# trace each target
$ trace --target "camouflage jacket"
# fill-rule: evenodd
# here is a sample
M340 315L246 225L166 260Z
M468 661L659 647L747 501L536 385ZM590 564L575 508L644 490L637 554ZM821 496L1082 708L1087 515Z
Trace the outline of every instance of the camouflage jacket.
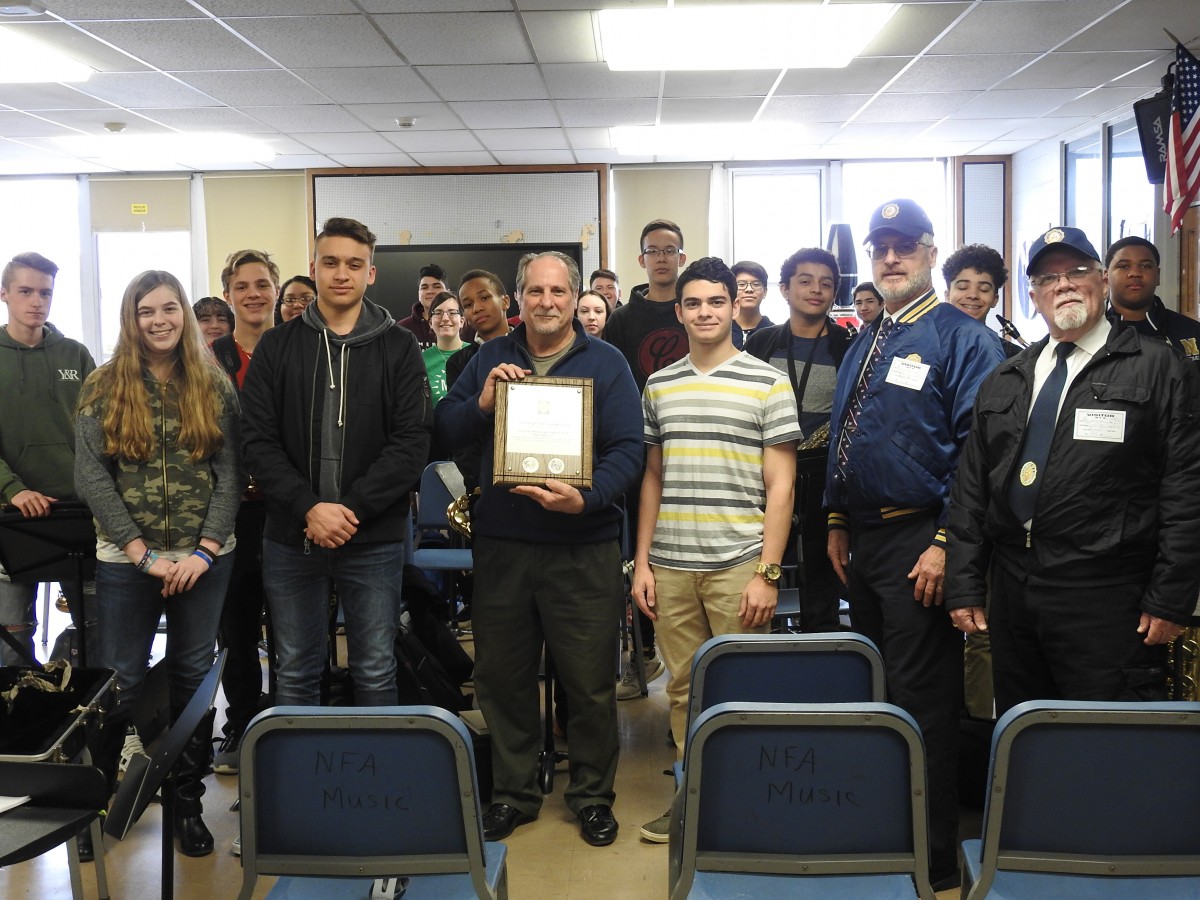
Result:
M193 549L204 536L225 544L233 530L243 482L238 463L238 399L226 378L214 378L214 389L221 391L223 402L219 423L224 439L223 446L208 459L192 464L188 451L178 445L180 426L178 395L172 382L161 384L147 374L146 382L152 413L156 450L150 460L143 462L111 457L104 452L103 400L80 410L76 422L76 487L80 497L88 503L95 517L98 539L121 548L140 536L151 550Z

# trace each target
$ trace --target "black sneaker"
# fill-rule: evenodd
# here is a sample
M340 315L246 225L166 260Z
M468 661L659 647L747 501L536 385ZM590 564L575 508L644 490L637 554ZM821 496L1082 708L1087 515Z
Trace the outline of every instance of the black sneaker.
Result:
M238 727L225 735L218 746L214 757L213 770L216 774L225 775L237 775L239 771L240 742L244 730Z

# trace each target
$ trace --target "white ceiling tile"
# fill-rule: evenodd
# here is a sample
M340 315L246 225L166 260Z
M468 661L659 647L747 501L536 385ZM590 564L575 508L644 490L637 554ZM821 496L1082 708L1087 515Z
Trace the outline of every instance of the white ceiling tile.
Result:
M7 138L15 138L39 136L67 136L77 133L71 129L55 121L49 121L43 118L14 111L0 111L0 134Z
M581 64L551 64L541 66L551 96L555 98L570 99L630 97L642 98L658 96L660 77L658 72L612 72L605 63L585 63Z
M279 135L261 137L277 155L286 155L290 156L310 154L314 152L312 148L291 137Z
M484 151L472 152L444 152L416 153L410 154L417 165L426 166L490 166L496 164L495 158L491 154Z
M566 133L571 146L576 150L607 149L611 148L610 130L606 128L567 128Z
M1133 115L1132 104L1143 96L1151 92L1137 88L1104 87L1091 92L1084 96L1066 103L1054 110L1055 116L1097 116L1108 113L1129 116Z
M203 6L215 15L228 18L241 17L327 15L360 12L353 0L204 0Z
M309 132L346 132L363 131L364 124L341 107L333 105L309 106L246 107L245 112L284 133Z
M123 133L132 134L163 133L169 131L169 127L136 114L123 112L118 110L107 109L102 110L50 111L42 114L47 118L64 126L93 134L107 134L106 123L117 121L124 123L126 127Z
M21 33L46 44L80 62L92 67L99 72L128 72L147 71L148 67L119 49L105 44L92 35L72 27L64 22L47 21L43 22L13 22L4 24L6 28L20 29Z
M396 148L389 142L375 132L359 131L361 132L315 133L293 133L292 138L317 152L327 155L342 153L382 153L393 152Z
M86 82L77 86L79 90L103 101L133 109L171 107L180 108L213 106L216 100L165 74L154 72L132 73L97 73Z
M671 71L666 73L662 96L671 98L716 97L764 97L780 74L774 70L753 70L748 71L692 72Z
M534 62L519 19L515 13L456 13L377 15L374 20L412 65L434 65L456 60L467 51L473 64L503 64Z
M130 51L138 58L163 71L244 70L274 68L274 64L216 22L208 19L180 19L167 21L112 22L90 22L80 27L100 38Z
M1006 139L989 142L982 145L977 149L977 155L1012 155L1036 143L1033 139L1016 140Z
M486 12L512 10L511 0L357 0L365 11L372 13L393 13Z
M1036 89L1044 87L1073 88L1092 88L1120 78L1135 69L1141 69L1140 75L1121 80L1120 85L1126 87L1148 85L1157 88L1159 79L1165 70L1165 64L1161 67L1145 66L1161 54L1143 51L1125 52L1103 52L1061 52L1047 56L1003 82L1002 89Z
M288 170L312 168L331 168L335 166L332 160L325 156L314 154L302 154L300 155L290 155L278 156L267 165L268 168L279 170Z
M186 131L218 131L248 134L267 133L277 133L276 128L229 107L211 107L207 108L171 109L142 109L140 113L171 128Z
M925 139L941 139L949 141L968 140L984 141L997 139L1006 134L1011 128L1011 121L997 118L973 119L964 119L956 117L951 117L936 124L921 135Z
M290 68L306 66L317 62L326 67L346 66L353 67L402 65L403 61L364 15L340 16L323 15L279 18L238 18L229 20L229 25L254 45L282 65Z
M1197 34L1197 8L1190 0L1137 0L1119 8L1065 45L1062 49L1091 51L1172 50L1175 46L1162 29L1168 29L1185 41L1191 41Z
M398 66L369 68L295 68L292 72L337 103L344 104L435 101L437 96L412 68Z
M960 15L972 5L966 2L949 3L919 3L902 5L879 34L864 49L860 57L908 57L921 52Z
M523 19L539 63L588 63L601 61L591 13L587 10L561 11L531 12L524 15Z
M1056 116L1014 121L1009 123L1010 129L1005 135L1006 139L1021 140L1027 139L1034 140L1043 140L1053 138L1087 123L1089 117L1060 117Z
M0 84L0 104L28 111L49 110L76 110L101 108L112 109L111 104L64 85L45 83L31 84Z
M199 18L203 15L194 5L184 0L139 0L135 4L125 0L44 0L42 5L55 14L65 19L82 21L108 19L122 20L188 18Z
M474 133L486 149L494 151L504 151L530 149L545 150L568 150L566 136L561 128L528 128L526 129L508 129L478 130Z
M862 145L872 152L866 155L873 155L885 158L891 153L896 141L915 137L935 123L931 121L909 121L901 122L865 124L856 122L845 126L837 131L831 141L840 145Z
M1000 117L1017 119L1041 116L1079 96L1080 89L1067 89L1051 88L1038 90L993 90L979 95L959 109L957 114L967 118L983 118Z
M483 148L473 131L466 130L444 131L421 131L414 128L385 132L384 137L401 150L408 153L423 152L466 151L476 151Z
M267 71L251 71L235 72L225 71L180 73L179 77L186 83L226 104L233 106L269 106L315 104L329 103L329 99L313 88L305 84L289 72L275 69Z
M1072 0L1068 2L1028 2L1024 0L990 0L974 6L963 22L938 42L932 51L941 54L970 54L984 48L989 53L1044 51L1050 50L1113 9L1115 0Z
M592 149L576 151L576 156L580 163L596 164L600 163L616 165L627 165L651 163L655 160L652 155L622 154L615 150Z
M568 150L523 150L521 151L496 151L494 154L500 165L570 165L576 162L575 156Z
M337 154L330 154L330 158L339 165L352 168L379 167L406 167L416 165L415 161L407 155L394 149L391 153Z
M493 100L539 100L548 99L548 94L537 66L530 64L506 65L460 65L421 66L416 70L442 99L450 101Z
M861 94L844 94L833 96L774 96L767 104L759 120L766 122L795 122L799 123L828 122L840 123L845 121L871 99L871 95Z
M865 123L901 121L910 118L935 119L956 114L967 103L979 94L975 92L961 91L944 93L886 93L875 98L854 121Z
M559 100L556 104L565 126L584 127L594 127L624 125L654 125L658 104L657 100L649 99L595 99L593 100Z
M1012 73L1036 59L1038 54L1029 53L983 54L977 53L959 56L940 56L928 55L915 60L898 79L888 86L888 92L919 92L949 90L986 90L1001 82Z
M713 122L720 123L739 123L751 121L762 105L762 98L714 98L664 99L662 105L661 124L684 124Z
M783 95L805 95L823 93L841 93L872 94L883 88L904 66L909 60L901 57L859 57L851 61L847 67L839 69L790 69L778 85L775 93Z
M452 110L460 116L465 124L471 128L538 127L554 127L559 125L553 104L549 101L533 100L527 101L459 102L449 104Z
M397 128L395 120L400 117L414 117L417 121L413 131L438 130L453 130L465 127L462 121L446 104L429 102L425 103L393 102L395 103L346 104L345 110L371 128L378 131L391 131Z

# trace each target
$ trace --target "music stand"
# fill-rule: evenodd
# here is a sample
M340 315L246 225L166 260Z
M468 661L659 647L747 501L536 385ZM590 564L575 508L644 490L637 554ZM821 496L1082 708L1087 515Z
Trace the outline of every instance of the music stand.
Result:
M172 770L183 749L202 720L214 705L227 652L221 649L212 667L177 720L148 759L140 755L133 756L106 818L103 832L119 840L123 839L145 810L157 792L161 791L162 827L162 899L169 900L173 897L174 861L173 827L174 789Z
M90 510L85 503L74 501L55 501L50 516L26 518L18 509L0 514L0 562L13 583L31 583L56 582L69 584L79 601L78 619L75 623L79 633L80 666L87 667L87 619L82 583L95 577L96 561L96 537Z

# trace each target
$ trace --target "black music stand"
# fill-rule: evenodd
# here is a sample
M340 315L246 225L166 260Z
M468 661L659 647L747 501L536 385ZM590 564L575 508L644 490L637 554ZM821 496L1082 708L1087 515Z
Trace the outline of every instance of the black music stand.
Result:
M19 510L0 514L0 561L13 583L32 583L55 582L69 584L79 601L78 618L72 616L79 633L80 666L87 667L87 617L82 583L95 578L96 562L96 539L91 510L82 502L55 501L50 516L26 518Z
M162 899L169 900L173 897L174 863L173 825L174 789L172 770L183 749L202 720L214 705L227 652L221 649L213 666L193 695L183 712L148 759L137 754L132 758L105 821L104 832L118 840L123 839L150 803L157 792L161 791L162 825Z

